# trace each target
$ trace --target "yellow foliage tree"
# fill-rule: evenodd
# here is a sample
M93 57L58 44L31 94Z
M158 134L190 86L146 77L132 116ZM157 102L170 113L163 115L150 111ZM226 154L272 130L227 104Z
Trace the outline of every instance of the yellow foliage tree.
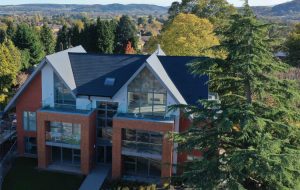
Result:
M21 65L21 55L19 51L13 44L11 41L6 39L1 45L0 43L0 104L5 102L6 99L10 93L9 91L11 87L11 86L16 84L17 74L19 72Z
M209 48L220 44L218 37L214 33L214 27L208 19L204 19L200 18L193 14L185 14L181 13L175 17L173 21L168 25L159 38L159 42L167 55L195 56L203 56L224 58L226 55L226 53L222 51L214 51Z

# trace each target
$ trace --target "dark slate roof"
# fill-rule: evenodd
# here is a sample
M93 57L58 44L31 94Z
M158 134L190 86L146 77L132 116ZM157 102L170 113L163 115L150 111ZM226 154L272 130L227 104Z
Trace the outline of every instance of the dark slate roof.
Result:
M150 56L140 55L105 55L97 54L75 53L69 53L69 56L73 72L76 85L76 89L75 93L78 95L99 96L104 97L112 97L131 77L139 68L146 60ZM105 79L108 78L115 78L115 82L113 86L108 86L104 85Z
M166 71L176 87L179 91L188 104L194 104L200 99L207 99L208 97L208 86L207 82L208 80L208 76L198 76L191 74L191 73L188 67L188 64L196 61L207 59L203 57L199 57L177 56L158 56L159 59Z
M105 55L97 54L75 53L69 53L70 60L74 76L75 82L77 87L75 93L78 95L96 96L107 97L113 97L117 92L145 62L150 55ZM209 80L207 76L195 76L191 74L187 65L192 62L199 59L203 59L205 58L181 56L158 56L159 59L170 78L188 104L195 104L198 99L208 99L208 85L205 83ZM115 78L115 84L112 86L105 86L104 82L106 78Z

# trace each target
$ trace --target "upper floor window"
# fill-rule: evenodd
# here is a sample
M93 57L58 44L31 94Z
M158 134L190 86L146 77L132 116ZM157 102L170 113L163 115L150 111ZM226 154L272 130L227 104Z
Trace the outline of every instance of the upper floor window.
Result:
M75 107L76 105L76 100L72 94L70 89L68 88L67 87L59 77L54 73L54 102L56 107Z
M165 116L166 112L167 91L156 78L149 70L149 69L145 67L128 86L128 113L137 113L147 115L152 115Z
M34 112L29 112L25 111L24 113L23 111L23 126L24 130L29 131L36 131L36 113Z
M81 125L79 124L68 123L60 122L48 122L48 124L46 130L46 141L51 142L62 143L76 145L80 145L81 139Z

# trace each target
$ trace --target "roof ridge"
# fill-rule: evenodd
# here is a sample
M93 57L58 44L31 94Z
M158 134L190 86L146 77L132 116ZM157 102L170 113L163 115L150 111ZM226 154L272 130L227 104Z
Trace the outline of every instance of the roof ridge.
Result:
M136 56L141 57L148 57L152 55L150 55L134 54L115 54L99 53L95 53L91 52L87 53L75 52L68 52L68 54L87 55L102 56L127 56L138 57Z

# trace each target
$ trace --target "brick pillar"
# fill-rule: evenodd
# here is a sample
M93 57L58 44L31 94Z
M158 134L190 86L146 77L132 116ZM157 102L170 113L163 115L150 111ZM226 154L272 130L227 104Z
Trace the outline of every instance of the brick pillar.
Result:
M162 159L161 176L163 178L168 178L172 176L172 166L173 148L173 144L170 140L167 134L164 135L164 136L162 148Z
M121 150L122 142L121 144L122 134L122 129L114 126L113 129L113 135L112 139L113 143L112 148L112 153L113 157L112 162L112 179L116 179L121 178L122 172L122 161Z
M92 169L94 160L95 152L94 147L96 139L96 112L94 112L88 117L82 118L81 121L81 169L82 173L86 175L89 174L90 170Z
M84 119L84 120L81 124L81 169L82 173L86 175L89 173L90 169L90 160L91 154L90 156L89 138L89 126L90 128L88 119Z
M46 147L46 138L45 134L46 128L46 122L42 113L41 112L37 112L37 145L38 163L38 167L41 168L47 168L48 165L50 161L51 151L52 150L48 147Z

